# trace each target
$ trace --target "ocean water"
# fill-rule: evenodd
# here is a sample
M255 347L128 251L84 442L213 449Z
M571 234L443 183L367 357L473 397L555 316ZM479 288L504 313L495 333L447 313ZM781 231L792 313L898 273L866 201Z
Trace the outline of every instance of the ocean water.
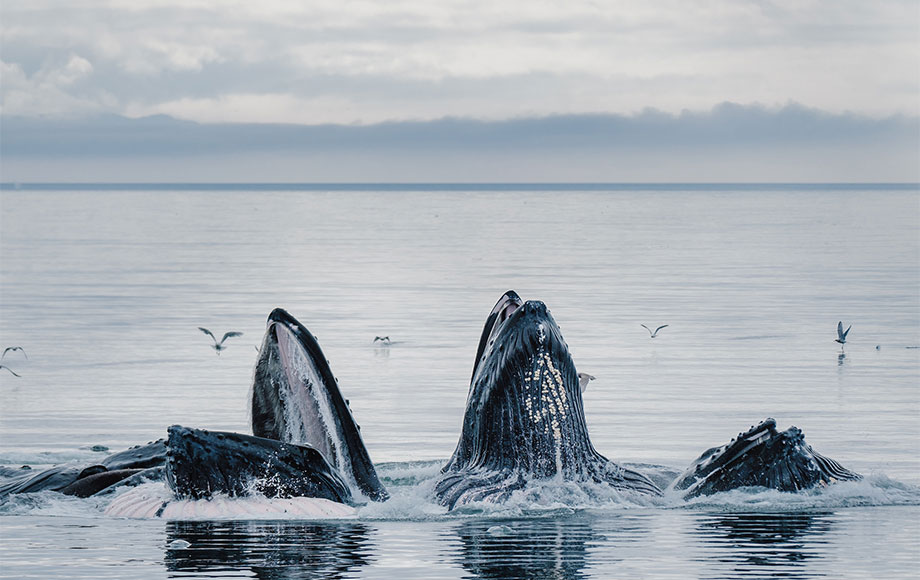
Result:
M104 517L105 499L63 498L52 492L19 497L0 506L0 578L561 578L914 577L920 565L920 199L917 187L850 186L312 187L219 186L8 188L0 192L0 347L22 346L27 354L7 352L0 370L0 465L41 467L67 461L87 462L135 444L162 437L170 424L248 432L246 397L267 314L283 306L317 335L393 498L345 520L139 521ZM687 503L639 505L615 497L585 498L561 485L492 509L447 514L427 496L425 485L457 443L473 359L483 322L494 303L508 288L549 305L579 368L596 376L585 395L586 418L594 447L613 460L681 470L701 453L767 417L802 428L809 444L867 479L802 494L741 490ZM218 357L197 327L244 332ZM837 320L852 326L845 348L835 343ZM668 325L653 341L640 325ZM374 346L374 337L388 335L390 347Z

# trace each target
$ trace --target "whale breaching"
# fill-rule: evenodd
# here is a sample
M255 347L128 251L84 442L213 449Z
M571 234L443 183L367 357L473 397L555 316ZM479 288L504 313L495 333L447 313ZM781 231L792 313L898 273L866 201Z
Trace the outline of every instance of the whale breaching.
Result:
M852 327L851 324L845 331L843 330L842 321L838 321L837 332L838 338L834 340L842 345L846 344L846 338L848 333Z
M669 326L668 324L662 325L658 327L653 331L650 328L643 324L639 324L648 331L652 339L656 338L658 333L660 330Z
M199 330L211 337L214 342L212 346L219 356L221 351L226 348L223 344L227 339L233 337L242 336L243 332L232 331L225 333L222 338L219 342L211 331L207 329L202 327L198 327Z

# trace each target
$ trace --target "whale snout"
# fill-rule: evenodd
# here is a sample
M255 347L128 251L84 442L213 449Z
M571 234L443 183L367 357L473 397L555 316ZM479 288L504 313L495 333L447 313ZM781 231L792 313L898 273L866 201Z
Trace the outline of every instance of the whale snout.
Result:
M535 300L529 300L523 305L522 309L525 314L531 315L544 316L548 314L548 309L543 301Z

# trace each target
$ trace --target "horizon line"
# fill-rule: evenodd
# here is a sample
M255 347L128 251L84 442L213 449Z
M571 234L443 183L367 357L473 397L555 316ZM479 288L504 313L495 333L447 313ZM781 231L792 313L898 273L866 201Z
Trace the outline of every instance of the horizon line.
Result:
M141 182L92 181L82 182L25 182L5 181L0 183L0 191L40 191L53 190L76 191L98 190L109 191L121 190L138 191L178 190L183 189L199 191L270 189L285 191L315 191L319 190L354 191L382 190L389 191L418 191L422 190L453 191L471 190L480 191L566 190L589 191L609 189L620 190L691 190L710 189L729 190L786 189L795 188L819 190L824 189L836 189L855 190L864 189L909 190L920 189L920 182L771 182L698 181L684 182L499 182L492 181L474 182L244 182L237 181Z

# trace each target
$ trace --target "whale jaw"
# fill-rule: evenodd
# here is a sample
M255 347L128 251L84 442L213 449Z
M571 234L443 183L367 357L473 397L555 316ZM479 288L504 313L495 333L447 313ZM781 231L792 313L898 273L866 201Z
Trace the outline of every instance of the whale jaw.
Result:
M860 475L845 468L835 461L816 452L805 440L802 431L794 426L782 432L777 430L775 419L769 418L722 446L707 450L680 476L668 488L682 492L686 498L707 495L740 487L759 486L787 492L798 491L841 481L862 479Z
M219 494L234 497L260 495L271 498L309 497L323 498L342 503L351 503L352 495L348 485L316 448L236 433L195 429L174 425L168 429L166 460L166 475L167 483L178 499L207 499Z
M269 315L250 394L250 416L254 435L287 443L310 446L318 450L329 463L335 467L354 490L374 501L383 501L389 497L377 474L363 441L359 428L315 337L289 313L279 307Z

